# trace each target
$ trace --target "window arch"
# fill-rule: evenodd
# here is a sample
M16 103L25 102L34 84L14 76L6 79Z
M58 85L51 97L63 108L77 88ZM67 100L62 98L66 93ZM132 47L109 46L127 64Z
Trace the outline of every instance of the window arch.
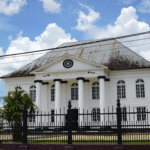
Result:
M55 86L54 83L51 87L51 101L55 101Z
M117 82L117 97L118 99L122 98L126 98L126 93L125 86L125 82L122 80L121 80Z
M30 95L33 102L37 101L36 100L36 86L34 85L33 84L30 88Z
M92 99L99 99L100 98L99 93L99 83L98 82L94 82L92 85Z
M139 78L136 82L136 96L137 98L144 97L145 97L145 91L144 84L144 80L140 79Z
M71 87L71 100L78 100L78 84L77 83L73 83Z
M18 91L21 91L23 89L19 86L16 87Z

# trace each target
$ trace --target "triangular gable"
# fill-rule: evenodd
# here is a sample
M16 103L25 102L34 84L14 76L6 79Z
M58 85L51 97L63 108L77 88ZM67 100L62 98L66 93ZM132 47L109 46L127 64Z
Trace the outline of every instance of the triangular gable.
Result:
M65 54L64 56L60 57L57 59L51 62L50 63L39 68L33 72L30 73L46 72L60 71L64 71L79 70L85 69L100 68L108 68L106 67L101 65L85 60L84 59L69 55L70 54ZM63 66L63 62L67 59L71 59L73 62L73 66L70 68L66 68Z

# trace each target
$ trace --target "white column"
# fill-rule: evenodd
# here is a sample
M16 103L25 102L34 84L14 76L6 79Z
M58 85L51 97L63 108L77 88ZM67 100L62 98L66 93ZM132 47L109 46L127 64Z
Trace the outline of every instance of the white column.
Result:
M104 78L100 78L99 80L99 84L100 90L99 88L100 96L100 112L103 113L104 113L105 105L105 79ZM104 123L104 115L101 115L101 123Z
M37 108L38 114L39 115L41 112L41 92L42 80L35 80L36 86L36 105L38 109ZM36 119L36 126L42 125L41 122L41 117L39 116L37 116ZM36 114L37 114L37 113L36 112Z
M42 81L38 82L36 82L36 106L38 107L38 111L41 111L41 89Z
M48 85L49 83L48 82L44 82L42 86L43 90L42 95L43 99L42 97L43 105L44 105L42 113L45 114L48 114ZM46 126L48 121L48 116L46 115L46 116L42 118L44 122L45 127Z
M55 115L57 111L57 114L60 114L60 107L61 109L60 100L60 84L61 80L60 79L56 79L54 80L55 82ZM60 125L60 115L56 116L55 118L57 125L56 123L57 126Z
M77 113L83 114L84 104L84 89L83 82L84 78L77 78L78 82L78 96L79 94L78 101L78 107L80 111L80 112ZM80 115L78 116L79 120L79 125L81 125L81 122L83 126L83 120L84 122L83 117L83 115Z

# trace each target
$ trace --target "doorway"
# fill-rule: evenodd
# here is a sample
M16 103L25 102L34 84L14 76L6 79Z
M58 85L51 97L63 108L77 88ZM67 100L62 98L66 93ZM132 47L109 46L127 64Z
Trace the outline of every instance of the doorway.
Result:
M77 130L78 128L78 109L71 109L72 113L72 121L71 119L72 123L72 130ZM66 127L68 125L67 122L67 117L68 113L67 111L66 120Z

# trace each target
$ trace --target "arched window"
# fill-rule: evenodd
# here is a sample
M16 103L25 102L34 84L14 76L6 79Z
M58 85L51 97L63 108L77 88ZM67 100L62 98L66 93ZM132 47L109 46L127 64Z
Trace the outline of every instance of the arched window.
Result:
M98 82L94 82L92 85L92 99L99 99L99 83Z
M126 98L126 93L125 86L125 82L122 80L121 80L117 82L117 97L118 99L122 98Z
M145 97L145 91L144 84L144 80L140 79L139 78L136 82L136 96L137 98L144 97Z
M77 83L73 83L71 87L71 100L78 100L78 84Z
M55 85L53 84L51 88L51 101L55 101Z
M37 101L36 100L36 86L34 85L33 84L30 88L30 95L33 102Z
M21 91L23 89L19 86L16 87L18 91Z

